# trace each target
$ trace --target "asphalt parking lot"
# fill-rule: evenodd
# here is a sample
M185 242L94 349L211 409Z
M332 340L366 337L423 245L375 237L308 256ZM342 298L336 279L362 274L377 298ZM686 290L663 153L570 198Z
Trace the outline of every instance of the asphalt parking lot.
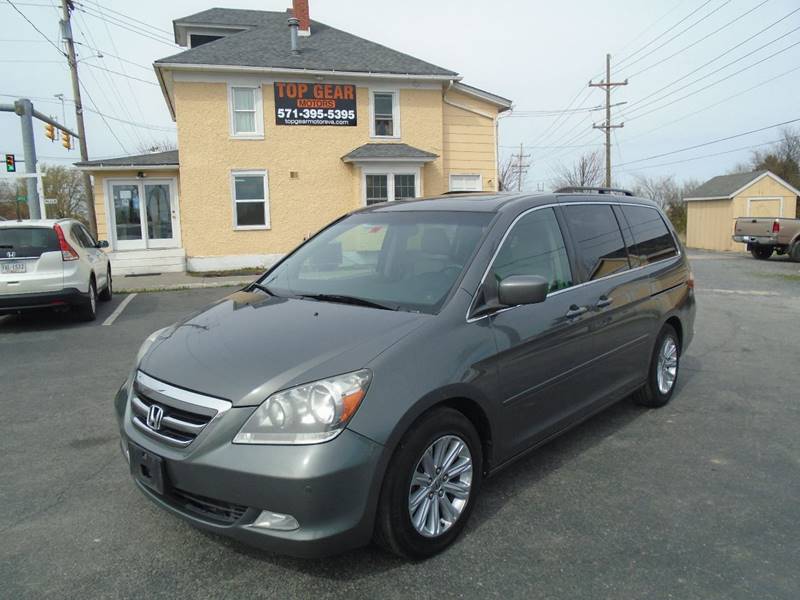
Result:
M747 256L692 253L698 301L695 341L683 359L678 391L669 406L652 412L623 401L487 481L465 535L450 550L424 563L407 563L371 546L336 558L309 561L264 554L197 530L153 506L133 486L119 448L111 398L128 371L139 345L147 335L232 290L214 289L139 294L128 303L111 324L103 325L125 298L118 294L110 305L101 303L98 320L90 324L73 323L67 316L0 317L0 568L0 598L190 597L357 598L425 597L763 599L800 597L800 509L800 265L780 259L760 263Z

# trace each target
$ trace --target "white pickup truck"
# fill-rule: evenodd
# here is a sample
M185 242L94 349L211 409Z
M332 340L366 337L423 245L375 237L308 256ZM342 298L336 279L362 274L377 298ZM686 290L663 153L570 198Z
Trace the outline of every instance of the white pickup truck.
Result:
M734 241L747 244L747 249L755 259L765 260L771 257L774 252L779 255L788 254L794 262L800 262L800 219L792 219L776 217L738 217L735 222L733 237Z

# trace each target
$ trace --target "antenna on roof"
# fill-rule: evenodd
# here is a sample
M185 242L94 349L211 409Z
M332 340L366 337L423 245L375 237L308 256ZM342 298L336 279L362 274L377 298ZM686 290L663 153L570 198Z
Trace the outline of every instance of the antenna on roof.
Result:
M297 55L300 53L298 43L298 30L300 22L298 18L294 17L290 17L288 20L288 25L290 29L291 37L291 50L292 54Z

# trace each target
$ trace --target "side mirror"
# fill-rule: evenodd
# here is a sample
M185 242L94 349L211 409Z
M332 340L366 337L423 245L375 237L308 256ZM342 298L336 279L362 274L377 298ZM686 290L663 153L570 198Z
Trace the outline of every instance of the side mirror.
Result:
M549 289L549 284L547 280L540 276L515 275L507 277L500 282L498 288L498 299L500 303L505 306L511 306L540 303L546 299Z
M109 242L105 240L99 240L97 243L96 247L99 248L108 248L109 246Z

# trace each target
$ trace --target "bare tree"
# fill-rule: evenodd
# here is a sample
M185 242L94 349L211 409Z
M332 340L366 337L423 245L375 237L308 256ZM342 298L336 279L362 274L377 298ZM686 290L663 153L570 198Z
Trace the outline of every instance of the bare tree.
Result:
M48 218L73 218L86 222L88 212L86 207L82 176L77 169L53 165L44 165L42 170L44 175L43 179L44 197L48 199L56 199L56 205L45 205Z
M555 169L552 183L555 189L566 187L596 187L602 185L604 177L604 168L603 157L599 151L587 153L582 155L571 165L560 165Z
M795 186L800 186L800 129L785 128L781 131L782 136L781 140L762 150L753 150L749 161L737 164L731 169L730 173L739 173L763 170L768 170Z
M498 183L499 191L517 190L519 186L520 174L513 156L509 156L498 165Z
M145 154L168 151L177 149L177 142L170 138L163 138L165 139L143 143L139 143L136 147L137 152L141 154Z

